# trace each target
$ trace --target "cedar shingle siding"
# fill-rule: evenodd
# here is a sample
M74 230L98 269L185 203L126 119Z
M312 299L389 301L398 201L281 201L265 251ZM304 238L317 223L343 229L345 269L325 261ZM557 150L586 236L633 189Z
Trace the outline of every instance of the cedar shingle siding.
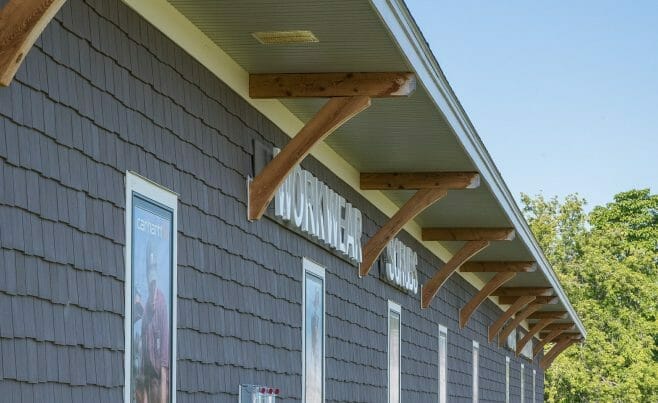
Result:
M486 328L501 312L489 300L474 314L467 329L458 330L458 309L477 291L458 275L452 277L428 310L421 310L418 297L404 294L379 280L376 267L366 279L358 279L356 267L268 217L250 224L246 219L246 177L252 175L251 158L253 140L282 147L289 138L176 45L117 0L69 0L27 56L13 83L0 91L0 401L17 402L115 402L122 401L124 332L124 171L135 171L179 193L178 274L178 402L236 402L239 383L258 383L280 387L284 401L299 401L301 393L302 256L326 266L326 389L328 401L387 401L387 299L402 304L402 401L407 402L437 402L438 323L448 326L448 393L451 401L471 400L471 340L480 341L481 400L504 401L506 351L486 342ZM367 239L387 218L311 156L302 165L362 211ZM442 263L407 234L399 238L418 252L421 284ZM543 373L535 366L526 364L526 396L530 399L533 367L537 369L537 400L542 401ZM519 401L519 359L511 358L512 401Z

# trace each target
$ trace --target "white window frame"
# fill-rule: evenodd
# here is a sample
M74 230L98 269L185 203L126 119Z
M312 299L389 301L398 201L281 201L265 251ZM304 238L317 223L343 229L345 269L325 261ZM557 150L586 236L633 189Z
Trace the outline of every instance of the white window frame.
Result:
M401 357L402 335L401 328L402 330L402 324L401 305L389 300L387 307L387 382L388 386L387 391L387 401L391 403L390 399L391 391L391 382L390 353L390 330L391 312L397 313L399 318L399 327L398 332L399 336L398 357L398 370L399 372L398 377L399 381L398 390L398 394L401 402Z
M532 397L532 402L535 403L536 399L536 369L533 369L532 389L533 396Z
M322 346L322 399L324 402L326 396L325 391L326 367L325 363L326 359L326 289L325 268L322 266L307 258L303 258L302 303L302 349L301 353L302 357L302 401L306 401L306 358L305 356L306 350L306 278L308 273L322 280L323 288L322 321L323 325Z
M126 246L124 250L125 267L124 298L124 387L124 403L131 402L130 395L132 343L132 258L131 254L132 248L132 233L133 193L137 193L164 206L172 211L172 245L172 265L177 272L177 227L178 195L174 192L131 171L127 171L125 178L126 189L125 194L126 199L125 220L125 232ZM170 367L171 402L176 403L177 352L177 274L175 271L172 275L172 299L171 303L172 313L172 321L170 325L172 329Z
M521 402L525 402L525 389L524 374L525 366L522 362L520 368L520 378L521 376L520 383L520 394Z
M505 401L506 403L510 403L510 357L506 355L505 360L506 358L505 379Z
M475 403L479 402L479 344L477 341L473 341L472 363L473 365L472 370L473 374L472 385L472 392L473 402Z
M447 377L448 375L447 360L448 334L446 326L439 325L438 356L438 403L447 403ZM442 334L445 338L445 348L441 349L441 338ZM444 356L444 360L445 366L441 369L441 358L442 354ZM443 369L444 374L443 378L440 376ZM446 382L442 384L442 379Z

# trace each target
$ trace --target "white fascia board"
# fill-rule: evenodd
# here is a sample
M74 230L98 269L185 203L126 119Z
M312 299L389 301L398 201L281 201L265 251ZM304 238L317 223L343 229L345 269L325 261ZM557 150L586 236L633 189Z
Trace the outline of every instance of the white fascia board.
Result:
M428 93L457 137L500 204L519 236L529 248L534 258L561 300L585 339L586 331L575 310L569 301L556 276L536 240L509 190L471 122L451 88L403 0L370 0L372 4L415 73L418 80Z

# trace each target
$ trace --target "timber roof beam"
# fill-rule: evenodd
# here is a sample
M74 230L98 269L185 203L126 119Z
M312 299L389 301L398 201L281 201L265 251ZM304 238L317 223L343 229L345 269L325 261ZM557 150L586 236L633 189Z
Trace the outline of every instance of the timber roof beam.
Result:
M408 96L415 90L416 82L414 73L312 73L290 74L251 74L249 78L250 97L255 98L323 97L330 98L327 102L271 161L248 183L248 219L253 221L261 218L277 190L294 167L302 161L310 152L313 146L322 141L349 120L370 106L372 97L395 97Z
M397 189L401 188L415 190L415 194L396 212L387 223L383 225L375 235L369 239L363 248L363 259L359 271L360 276L366 276L374 263L389 241L393 239L405 225L423 211L447 195L448 190L465 189L472 189L479 186L479 174L470 172L437 172L432 174L426 173L416 174L412 173L398 174L385 173L379 174L367 173L361 175L361 183L362 189L377 190L385 190L393 188ZM408 182L403 183L398 181L402 178ZM425 180L429 176L433 177L429 180Z
M43 0L39 1L11 0L0 10L0 85L6 86L10 84L30 49L46 27L62 6L66 0Z
M423 228L422 233L422 237L423 241L479 241L483 240L490 241L509 241L515 239L515 230L512 228Z
M531 272L535 272L537 269L537 262L518 262L510 261L506 262L502 261L478 261L476 262L468 262L461 266L460 272L499 273L506 272L518 273Z
M459 318L460 328L464 328L471 316L475 311L484 301L488 297L497 289L517 275L515 272L502 272L496 274L491 280L487 282L483 288L466 304L459 310Z
M507 310L501 314L497 320L489 327L488 332L488 341L492 342L495 337L505 323L505 322L522 309L527 305L535 301L538 298L534 296L523 296L515 299L515 300Z
M249 78L249 92L251 98L297 98L338 97L367 96L372 98L387 97L400 97L409 96L416 89L416 78L414 74L409 72L372 72L366 73L343 72L339 73L295 73L273 74L251 74Z

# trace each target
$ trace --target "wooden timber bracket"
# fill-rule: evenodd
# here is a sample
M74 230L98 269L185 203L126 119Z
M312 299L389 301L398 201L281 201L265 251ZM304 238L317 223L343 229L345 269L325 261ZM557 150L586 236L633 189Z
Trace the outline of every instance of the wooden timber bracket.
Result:
M422 239L425 241L466 241L464 245L456 252L448 262L429 279L422 285L421 294L421 309L428 308L431 302L448 278L472 257L490 245L491 241L508 241L514 239L515 233L514 228L424 228L422 231ZM495 289L502 285L502 281L499 285L491 284L488 287ZM500 276L497 281L501 281L507 276ZM473 304L478 304L472 309L474 310L479 304L476 300ZM482 297L481 293L478 298Z
M449 190L470 189L477 188L480 183L480 175L475 172L419 172L415 173L361 173L361 190L396 190L401 189L416 190L415 194L392 216L389 221L380 228L377 233L370 238L363 248L363 258L359 270L360 277L366 276L389 241L393 239L405 225L423 211L445 196Z
M0 85L8 87L26 55L45 28L65 2L67 0L10 0L0 11Z
M546 354L541 360L540 363L541 368L545 370L550 366L557 356L573 344L582 341L582 335L577 335L557 340L555 344Z
M320 97L329 97L329 101L310 119L300 131L248 184L248 219L251 221L260 219L280 186L288 175L310 152L313 146L322 141L349 120L370 106L372 97L391 97L408 96L415 90L416 82L414 73L309 73L307 74L251 74L249 83L250 97L255 98Z
M550 331L545 337L541 338L537 344L533 348L533 357L536 357L543 349L546 344L551 342L568 330L572 330L576 326L573 324L563 324L566 325L562 328L556 328Z

